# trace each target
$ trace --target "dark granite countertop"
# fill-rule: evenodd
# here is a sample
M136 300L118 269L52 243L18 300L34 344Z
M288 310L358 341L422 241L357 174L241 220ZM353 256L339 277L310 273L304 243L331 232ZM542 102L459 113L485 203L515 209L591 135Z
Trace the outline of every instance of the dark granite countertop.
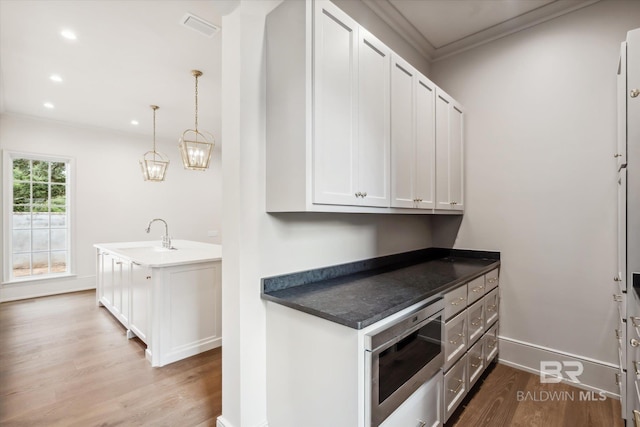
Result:
M500 257L498 252L491 252L433 248L421 250L296 273L262 279L262 298L356 329L361 329L421 301L455 288L499 266Z

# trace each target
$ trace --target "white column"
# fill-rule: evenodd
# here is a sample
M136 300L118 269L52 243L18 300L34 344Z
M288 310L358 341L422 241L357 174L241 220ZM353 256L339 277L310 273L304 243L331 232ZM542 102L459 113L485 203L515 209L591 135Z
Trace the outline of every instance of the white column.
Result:
M266 366L265 313L264 304L260 297L261 261L259 249L260 217L265 215L264 191L265 101L264 28L266 14L280 1L244 1L222 18L222 113L223 229L222 320L223 336L222 367L222 415L218 420L218 425L224 427L251 427L266 426ZM227 1L224 5L223 14L234 8Z

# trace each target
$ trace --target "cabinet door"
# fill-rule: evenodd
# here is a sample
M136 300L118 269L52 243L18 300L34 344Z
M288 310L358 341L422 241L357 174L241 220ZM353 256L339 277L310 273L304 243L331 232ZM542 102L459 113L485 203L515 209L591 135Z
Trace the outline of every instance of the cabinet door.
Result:
M149 344L148 337L150 329L150 319L151 289L152 285L151 280L151 273L149 268L140 266L136 264L131 264L130 269L131 303L130 328L133 333L145 343Z
M357 167L358 173L357 190L362 194L360 204L367 206L389 207L390 134L390 63L391 51L381 42L361 27L359 33L358 56L358 122Z
M618 285L619 293L626 291L626 275L627 267L626 263L627 253L626 249L627 241L626 237L627 233L626 227L627 221L626 202L627 204L627 169L623 167L618 174L617 199L617 271L614 279Z
M430 209L435 207L435 89L435 85L423 75L417 74L415 94L416 98L415 104L416 106L416 145L415 160L416 164L415 169L415 194L417 201L417 207L421 208Z
M391 178L392 183L391 206L403 208L412 208L416 206L415 171L416 166L415 139L416 126L414 86L416 70L400 58L394 55L391 70L391 147L392 151Z
M464 205L463 199L464 195L463 186L463 113L461 107L448 95L439 89L436 94L436 205L437 209L462 210Z
M357 23L328 1L315 1L314 6L314 129L313 152L313 203L325 204L355 205L360 203L361 199L355 195L358 190L356 184L358 175L357 166L357 91L357 60L358 28Z
M114 267L113 263L113 259L108 253L101 253L101 270L99 273L101 277L102 284L101 297L101 302L111 311L113 310L114 302L114 284L113 271Z
M442 399L443 379L443 375L440 370L436 375L420 387L387 418L380 425L380 427L437 427L443 425L443 403Z
M627 42L622 42L621 44L618 70L617 75L617 122L618 126L617 135L617 144L615 156L617 160L618 169L627 164Z

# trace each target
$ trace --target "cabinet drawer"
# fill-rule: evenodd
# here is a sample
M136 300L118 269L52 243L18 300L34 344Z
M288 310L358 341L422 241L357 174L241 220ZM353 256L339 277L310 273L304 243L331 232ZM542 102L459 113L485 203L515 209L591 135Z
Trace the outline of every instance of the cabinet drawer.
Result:
M481 339L473 345L466 355L467 361L468 367L467 365L468 381L467 383L469 391L471 389L483 372L485 367L484 354L485 341Z
M485 330L487 330L491 325L497 321L499 314L499 288L496 288L486 294L483 300L485 309Z
M621 323L626 317L626 294L624 293L614 293L613 296L613 300L616 305L617 310L619 319Z
M443 407L442 401L443 383L444 379L441 369L433 377L419 388L388 417L380 425L380 427L415 426L421 426L430 427L443 425L442 411Z
M485 330L485 308L484 301L480 300L467 309L468 321L468 345L470 346L478 340L483 334Z
M469 305L481 298L485 292L485 277L481 276L471 281L467 284L468 294L467 300Z
M467 307L467 284L460 287L445 294L444 299L444 316L445 320L447 320Z
M446 371L455 363L458 358L464 354L467 348L467 311L465 310L449 321L445 323L444 342L444 356L445 354L444 370Z
M444 404L445 406L444 415L445 423L463 399L467 392L467 357L466 355L458 362L457 362L451 370L444 375Z
M487 292L495 288L499 285L499 268L495 268L497 269L492 270L485 275L485 292Z
M489 329L483 338L485 341L484 355L485 363L485 369L491 361L495 358L498 353L498 329L499 323L497 323Z

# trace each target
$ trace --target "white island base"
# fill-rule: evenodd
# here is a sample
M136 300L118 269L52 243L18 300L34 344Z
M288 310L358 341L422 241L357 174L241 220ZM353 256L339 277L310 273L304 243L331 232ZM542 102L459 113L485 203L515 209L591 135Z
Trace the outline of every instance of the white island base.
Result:
M106 308L125 326L127 338L137 337L147 345L146 357L154 367L159 367L200 353L221 346L221 246L191 241L174 240L175 250L163 249L160 242L136 242L96 244L97 254L97 304Z

